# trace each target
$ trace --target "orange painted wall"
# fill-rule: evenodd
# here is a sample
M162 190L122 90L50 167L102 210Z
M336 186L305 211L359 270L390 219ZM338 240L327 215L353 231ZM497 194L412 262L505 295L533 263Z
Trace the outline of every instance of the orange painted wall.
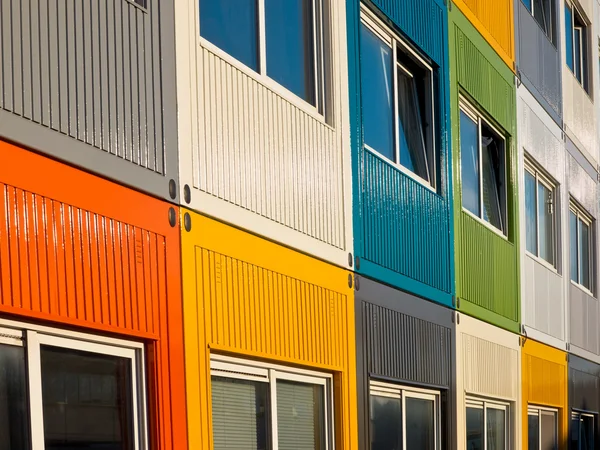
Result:
M171 227L168 218L170 205L4 142L0 141L0 312L65 326L70 326L144 340L146 344L149 411L152 448L156 450L187 449L180 257L180 235L178 223Z

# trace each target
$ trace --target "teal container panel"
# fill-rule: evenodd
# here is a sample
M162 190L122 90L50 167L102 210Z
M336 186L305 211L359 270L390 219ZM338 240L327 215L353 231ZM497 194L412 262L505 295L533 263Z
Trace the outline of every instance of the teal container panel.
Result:
M454 205L456 276L456 294L459 310L514 332L520 332L519 251L517 188L516 116L516 88L513 72L456 7L449 13L450 23L449 29L451 72L450 94L452 107L453 143ZM499 129L506 140L507 192L507 214L508 236L501 236L480 220L476 219L462 209L460 169L459 100L460 94L475 107L485 119Z

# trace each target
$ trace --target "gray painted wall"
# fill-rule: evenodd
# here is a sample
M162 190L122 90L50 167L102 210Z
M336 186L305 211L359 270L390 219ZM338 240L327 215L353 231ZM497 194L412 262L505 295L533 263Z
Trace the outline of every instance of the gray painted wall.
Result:
M174 51L174 7L172 1L147 0L147 9L142 9L132 0L1 0L0 5L0 137L47 154L126 184L172 200L177 197L169 196L169 179L177 180L177 152Z
M555 43L553 44L540 27L531 14L523 4L521 0L515 0L516 35L517 67L522 81L538 100L557 123L561 124L562 114L561 68L559 31L564 24L560 20L557 6L559 2L555 2Z
M443 391L442 411L446 419L443 423L442 434L448 446L453 442L453 416L454 394L451 389L454 385L455 333L453 318L455 313L451 310L360 276L355 298L356 316L358 405L360 448L369 448L369 377L400 384L425 387L438 388Z

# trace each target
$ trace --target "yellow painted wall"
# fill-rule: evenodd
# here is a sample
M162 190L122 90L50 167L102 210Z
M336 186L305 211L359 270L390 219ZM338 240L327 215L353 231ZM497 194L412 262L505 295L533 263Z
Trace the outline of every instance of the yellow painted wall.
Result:
M559 449L567 449L567 443L569 419L568 401L568 370L567 353L531 340L527 339L522 349L522 397L523 449L528 447L528 418L527 413L528 405L546 406L559 409Z
M514 33L514 17L513 0L453 0L453 2L477 29L510 68L514 71L515 50Z
M348 272L182 208L182 224L186 213L191 217L191 231L182 230L184 325L189 448L195 450L213 449L211 423L210 352L265 360L325 371L334 374L335 441L338 449L357 450L356 380L354 298L353 289L348 286Z

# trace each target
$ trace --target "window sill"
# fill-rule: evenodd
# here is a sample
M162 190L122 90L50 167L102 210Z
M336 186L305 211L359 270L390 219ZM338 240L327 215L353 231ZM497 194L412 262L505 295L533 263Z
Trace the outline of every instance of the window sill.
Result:
M386 157L366 144L363 143L363 148L381 160L385 163L396 169L413 180L421 185L425 188L432 192L435 196L441 197L437 192L434 187L429 184L428 182L404 167L402 165L390 160Z
M513 244L507 239L509 238L505 235L498 229L481 218L475 215L464 207L462 207L462 212L466 214L484 226L507 242L511 244Z
M571 285L577 288L586 294L592 297L592 298L596 298L594 294L587 288L580 284L572 280L570 280Z
M556 275L561 276L561 275L558 271L553 265L542 258L537 256L526 250L526 256L533 260L535 262L539 264L556 274Z
M324 116L318 112L317 108L304 100L267 76L257 72L227 53L201 36L198 36L198 45L212 53L217 57L268 89L277 95L298 108L325 126L335 131L333 127L327 123Z

